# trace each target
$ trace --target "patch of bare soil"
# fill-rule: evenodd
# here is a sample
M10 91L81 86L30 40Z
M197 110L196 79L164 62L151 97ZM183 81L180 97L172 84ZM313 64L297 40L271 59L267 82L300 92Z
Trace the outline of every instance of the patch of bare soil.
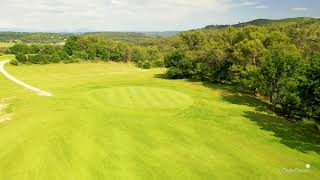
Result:
M0 123L11 120L12 118L12 114L5 113L5 111L8 106L8 101L13 98L4 98L0 100Z

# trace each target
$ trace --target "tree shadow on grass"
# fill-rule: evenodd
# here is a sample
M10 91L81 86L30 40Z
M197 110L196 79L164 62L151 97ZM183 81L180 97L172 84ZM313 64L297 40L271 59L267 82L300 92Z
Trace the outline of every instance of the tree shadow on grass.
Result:
M280 138L280 142L285 145L293 149L299 150L301 152L306 153L312 151L320 154L320 132L314 124L308 124L301 121L294 121L283 118L277 115L271 111L268 103L262 101L255 97L241 94L237 88L237 87L226 85L208 83L204 83L204 86L209 87L216 90L222 90L227 93L222 93L223 100L228 102L232 104L249 106L254 108L254 111L245 111L243 116L256 123L263 130L272 132L275 137Z
M221 94L223 100L232 104L249 106L254 108L254 111L245 111L243 116L256 123L263 130L267 131L272 132L274 136L280 139L280 142L290 148L295 149L301 152L306 153L312 151L320 154L320 133L314 124L307 124L300 121L291 121L287 119L282 118L271 111L268 103L264 102L259 99L255 97L239 93L240 89L236 86L223 84L216 84L208 82L203 82L203 86L216 90L222 90L224 93ZM164 74L156 74L155 78L167 79ZM187 80L190 82L195 82L195 80Z
M274 136L280 138L280 142L285 145L293 149L299 150L304 153L311 151L313 151L320 154L320 133L313 124L306 124L302 122L291 122L285 119L267 114L264 114L260 112L254 112L246 111L244 116L253 121L258 125L264 130L273 132Z
M155 78L164 79L169 79L166 74L155 74L154 76Z

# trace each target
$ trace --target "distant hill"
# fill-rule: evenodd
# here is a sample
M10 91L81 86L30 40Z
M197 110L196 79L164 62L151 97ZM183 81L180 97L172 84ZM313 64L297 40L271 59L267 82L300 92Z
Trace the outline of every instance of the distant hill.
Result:
M98 32L76 33L50 33L28 32L20 32L0 31L0 42L15 42L38 43L57 43L64 42L69 36L74 35L88 36L91 35L99 37L99 38L119 41L123 41L134 42L139 41L153 40L165 37L170 37L180 33L175 31L153 32Z
M62 42L72 34L51 33L41 33L21 32L0 32L0 42L17 42L36 43L58 43Z
M128 42L151 40L157 39L165 37L170 37L175 35L179 33L180 32L174 31L166 31L162 32L90 32L82 34L82 36L87 36L92 35L96 36L100 38L112 40L123 41L130 41Z
M171 37L176 35L180 33L180 31L161 31L157 32L144 32L142 33L153 35L157 35L163 37Z
M235 27L241 27L249 25L264 26L273 25L290 24L308 22L313 23L320 22L320 19L318 18L302 17L298 17L296 18L289 18L276 20L270 19L258 19L247 22L240 23L231 25L209 25L204 28L207 29L220 29L232 26Z
M151 40L161 38L161 36L153 34L149 34L137 32L88 32L90 33L85 33L80 36L95 36L99 38L111 40L122 41L134 41Z
M171 37L181 33L178 31L140 32L98 32L76 33L49 33L27 32L0 32L0 42L15 42L38 43L57 43L64 42L69 36L73 35L77 35L86 36L93 35L103 39L107 39L111 40L133 42L143 42L151 40L155 40L167 37ZM257 19L252 21L246 22L230 25L208 25L203 29L223 29L230 26L235 27L243 27L249 25L263 26L278 25L289 25L297 23L309 23L313 24L315 23L320 25L320 18L299 17L295 18L289 18L276 20L270 19Z

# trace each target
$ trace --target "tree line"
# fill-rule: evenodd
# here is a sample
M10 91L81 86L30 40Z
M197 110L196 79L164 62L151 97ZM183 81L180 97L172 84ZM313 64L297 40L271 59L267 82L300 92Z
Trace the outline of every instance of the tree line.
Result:
M159 67L164 66L168 68L166 76L173 79L187 78L220 83L234 84L239 86L243 92L253 95L266 97L273 109L288 117L320 117L320 23L316 21L302 21L302 22L274 24L263 26L249 26L219 28L195 30L181 33L173 37L148 40L149 41L128 42L109 40L88 35L84 36L70 36L64 46L36 44L28 45L23 43L19 43L10 48L10 52L16 55L16 59L21 63L43 64L64 62L69 63L81 61L99 61L132 62L142 68Z
M222 30L217 29L186 32L179 35L175 40L177 45L174 51L165 56L165 65L168 69L167 73L167 77L174 79L187 78L220 83L236 84L240 86L242 91L252 95L262 96L268 98L273 109L280 112L287 117L319 117L320 113L320 28L320 24L306 23L300 23L267 27L249 26L239 28L229 27Z
M57 45L43 44L33 44L29 45L24 43L18 43L11 47L9 53L16 54L16 60L20 63L43 64L64 62L65 63L73 63L81 61L104 61L127 62L131 62L136 63L140 68L162 67L164 64L164 55L159 47L155 45L139 45L126 42L121 42L109 40L101 39L95 36L71 36L66 41L65 45L61 46Z

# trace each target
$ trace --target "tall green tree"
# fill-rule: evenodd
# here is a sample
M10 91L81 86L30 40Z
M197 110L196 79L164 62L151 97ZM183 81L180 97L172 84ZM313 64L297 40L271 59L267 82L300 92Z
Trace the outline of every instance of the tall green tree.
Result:
M284 50L289 47L293 51L298 51L293 47L274 46L274 47L270 49L267 56L263 62L260 69L261 78L259 79L260 87L259 89L261 93L269 98L272 105L275 109L278 107L282 109L285 115L291 116L293 111L296 111L301 105L301 98L298 89L303 78L303 72L304 64L301 58L294 53L288 53L288 50Z

